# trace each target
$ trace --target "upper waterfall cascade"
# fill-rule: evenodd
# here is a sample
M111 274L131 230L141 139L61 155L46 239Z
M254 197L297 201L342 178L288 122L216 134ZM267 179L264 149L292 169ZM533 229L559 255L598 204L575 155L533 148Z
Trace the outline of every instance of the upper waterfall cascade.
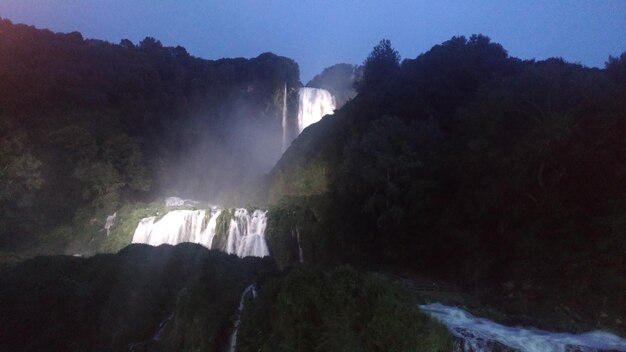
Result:
M336 107L335 100L331 93L323 89L303 87L299 89L298 125L298 133L301 133L308 126L321 120L326 115L333 114Z
M267 219L267 210L254 210L251 214L247 209L241 208L230 210L215 207L208 210L171 210L158 221L156 216L141 219L134 233L132 243L143 243L155 246L166 244L174 245L185 242L198 243L210 249L215 249L242 257L252 256L259 257L269 256L269 251L264 237ZM217 230L217 218L225 211L232 212L226 231L220 236L226 236L226 238L215 243L215 239L219 234Z
M287 85L285 82L283 93L282 119L282 150L283 154L287 147L288 141L288 131L287 108Z
M597 331L580 334L550 332L532 328L510 327L499 324L486 319L473 316L459 308L447 306L437 303L419 306L423 312L427 313L447 326L453 336L462 344L455 346L455 351L472 352L483 352L500 351L502 345L521 352L559 352L576 351L587 352L610 351L626 351L626 340L607 332Z

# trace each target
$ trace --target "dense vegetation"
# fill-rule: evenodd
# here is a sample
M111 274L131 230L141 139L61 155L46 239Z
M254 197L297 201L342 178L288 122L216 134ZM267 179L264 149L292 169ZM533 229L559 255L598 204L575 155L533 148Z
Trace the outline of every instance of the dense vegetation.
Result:
M243 197L252 187L247 186L258 175L269 170L280 155L282 101L284 85L292 90L300 86L298 65L292 60L267 53L253 59L225 59L210 61L192 57L181 47L164 47L155 38L146 38L136 45L127 40L114 44L97 40L84 40L80 33L54 33L0 19L0 174L0 249L9 250L54 250L67 246L68 237L84 236L87 243L104 232L83 233L86 227L103 224L107 215L132 202L151 200L167 195L193 196L219 202L245 202Z
M364 63L364 77L357 85L359 95L333 116L304 131L273 170L269 197L275 204L268 236L281 245L283 254L276 259L282 267L295 259L293 230L298 227L305 260L329 263L346 262L404 272L421 273L460 283L470 291L512 311L540 316L564 316L626 331L622 318L626 315L626 238L624 231L626 164L624 141L626 137L626 54L609 60L604 70L588 68L556 58L543 61L523 61L510 57L504 49L483 36L455 37L412 59L402 60L388 41L382 41Z
M348 101L356 96L355 85L362 75L362 67L343 63L344 64L337 64L324 69L321 73L315 76L312 80L308 82L306 86L309 87L325 89L331 93L335 99L336 106L341 107Z
M450 339L445 328L418 311L416 298L380 275L360 274L348 267L340 267L326 271L303 266L293 270L284 278L267 279L260 288L259 296L247 305L240 328L237 346L239 351L403 351L451 351Z
M131 245L116 254L101 254L87 259L71 257L40 257L0 269L0 340L4 349L20 351L224 351L228 345L238 313L240 296L246 286L255 281L259 283L259 295L246 297L245 308L237 338L237 351L448 351L450 342L446 329L417 311L417 300L413 295L380 276L359 273L346 267L325 271L303 267L277 276L270 259L247 258L243 260L193 244L182 244L174 247L164 246Z
M145 245L132 245L116 254L102 254L87 259L71 257L39 257L0 271L0 337L3 349L15 351L136 351L153 350L222 351L227 344L234 322L240 294L246 286L271 265L269 261L256 258L244 260L218 252L212 252L196 244L183 244L175 247L165 246L155 248Z

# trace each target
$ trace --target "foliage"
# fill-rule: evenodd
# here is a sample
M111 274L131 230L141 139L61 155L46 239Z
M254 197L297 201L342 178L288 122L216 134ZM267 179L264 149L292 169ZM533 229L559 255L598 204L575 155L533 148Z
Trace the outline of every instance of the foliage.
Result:
M325 232L324 226L331 226L326 219L330 216L329 212L331 208L326 202L326 198L318 196L285 198L279 203L271 206L268 213L268 220L265 235L271 254L279 269L283 269L296 263L301 262L311 263L323 261L333 256L333 251L326 251L333 247L330 243L334 240L328 237L316 236L316 234ZM334 251L339 251L343 248L336 247Z
M618 57L614 57L610 56L606 64L606 70L607 74L619 84L626 87L626 51Z
M132 346L137 350L162 350L171 351L188 350L221 351L230 334L241 291L254 279L255 271L267 265L259 259L242 260L222 253L209 251L198 245L187 244L174 247L168 246L154 247L133 244L116 254L97 255L88 259L58 256L54 257L37 257L0 272L0 294L2 319L0 323L3 347L15 351L46 350L91 351L127 350ZM154 335L162 328L160 340L153 340Z
M92 251L100 253L115 253L131 243L135 230L141 219L153 216L163 216L168 210L162 204L156 203L145 204L141 203L127 204L115 212L115 220L113 225L110 229L108 236L102 226L99 229L92 244L88 248ZM101 226L106 218L103 216ZM80 230L76 232L80 233Z
M383 39L374 48L363 64L363 77L357 84L357 91L360 93L367 93L387 89L391 83L396 79L400 66L400 54L391 46L391 42L387 39Z
M507 298L516 301L520 311L549 315L555 306L563 305L579 319L625 331L619 317L626 315L626 301L621 293L626 286L626 239L619 230L626 204L623 189L625 172L623 143L626 124L624 109L626 102L621 77L623 57L609 59L606 70L590 69L555 58L537 62L510 58L504 49L484 36L478 35L469 38L455 37L412 59L404 60L398 68L397 79L373 84L335 114L333 121L317 124L296 140L273 172L273 185L298 184L297 171L324 162L327 192L316 195L330 205L311 235L331 255L315 259L323 263L349 262L404 271L408 270L453 281L491 301L505 306ZM279 205L282 197L308 196L306 192L287 191L281 185L270 199ZM369 61L392 49L384 44L371 54ZM281 213L297 210L297 206L291 203Z
M251 59L225 59L210 61L190 56L183 47L167 47L150 36L136 45L125 39L118 45L103 41L84 39L80 33L56 33L0 19L0 148L0 248L15 251L29 251L38 246L53 247L47 241L52 237L59 239L57 250L86 234L71 233L78 223L111 214L126 205L169 194L225 201L263 168L268 170L280 153L282 100L279 104L274 101L276 93L299 86L297 64L292 60L268 52ZM247 195L242 193L237 199L243 200Z
M260 287L258 298L246 305L238 336L237 351L244 351L446 351L451 349L450 339L445 328L419 312L414 297L380 276L360 274L349 267L341 267L328 271L301 267L295 269L282 279L269 280Z

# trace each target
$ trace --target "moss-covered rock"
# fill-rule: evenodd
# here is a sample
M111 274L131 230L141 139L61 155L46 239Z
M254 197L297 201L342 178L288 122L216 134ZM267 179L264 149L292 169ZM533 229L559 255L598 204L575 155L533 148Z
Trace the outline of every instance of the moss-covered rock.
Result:
M323 195L317 196L285 198L280 202L271 206L268 213L268 220L265 235L271 254L279 268L283 269L297 262L317 263L322 262L333 262L330 258L333 252L331 248L334 239L330 230L329 216L330 208L327 197Z
M231 221L234 219L234 215L235 209L223 209L220 213L216 220L216 229L215 236L213 240L211 248L215 249L226 250L227 242L229 231Z
M141 219L152 216L161 217L165 215L169 210L164 207L161 203L151 203L149 204L137 203L135 204L127 204L117 211L115 220L108 234L103 230L103 235L98 236L99 241L95 241L93 248L96 252L105 253L114 253L131 243L135 230Z
M230 334L240 295L244 288L255 279L255 272L270 264L268 260L253 258L240 259L193 244L153 247L145 245L131 245L116 254L101 254L87 259L67 256L37 257L0 272L0 333L3 349L14 351L56 350L71 351L113 351L128 350L130 346L143 347L150 346L156 350L219 351Z
M349 267L341 267L328 271L301 266L282 278L277 278L263 282L260 286L258 298L246 306L238 334L237 351L329 351L448 351L452 349L451 340L445 327L420 313L414 296L381 276L369 274L360 274Z
M23 259L18 255L13 253L0 251L0 272L4 270L10 269L12 267L18 264Z

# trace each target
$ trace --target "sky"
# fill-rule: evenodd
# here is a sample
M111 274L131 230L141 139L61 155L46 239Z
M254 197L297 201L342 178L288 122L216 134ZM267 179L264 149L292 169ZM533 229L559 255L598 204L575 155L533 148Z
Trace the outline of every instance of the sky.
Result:
M294 59L300 65L301 81L305 84L324 68L337 63L361 64L381 38L390 39L403 58L413 58L455 35L484 34L502 45L511 55L524 59L543 59L555 56L588 66L603 67L609 55L617 56L626 50L626 0L488 0L474 1L434 0L430 1L384 0L173 0L0 0L0 17L57 32L80 31L85 38L95 38L117 43L125 37L136 43L147 36L155 37L167 46L182 45L192 55L208 59L228 57L254 57L269 51Z

